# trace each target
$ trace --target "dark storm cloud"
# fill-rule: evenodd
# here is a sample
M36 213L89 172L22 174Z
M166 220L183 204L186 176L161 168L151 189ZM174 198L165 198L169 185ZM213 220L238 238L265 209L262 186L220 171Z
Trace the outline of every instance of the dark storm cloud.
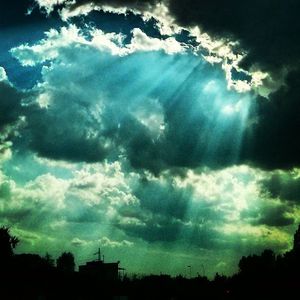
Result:
M29 105L27 109L27 126L24 133L29 148L41 156L53 159L63 160L75 162L88 162L90 163L102 161L108 154L113 155L113 145L105 146L105 143L112 143L110 138L114 135L115 130L108 128L104 128L98 118L98 108L94 105L99 96L97 87L94 79L86 78L86 73L81 73L82 65L78 62L78 65L72 65L66 79L66 71L63 65L58 64L52 66L53 70L48 75L48 84L59 87L54 94L50 94L50 104L48 108L43 108L37 103ZM87 59L91 61L94 66L102 57L97 58L96 53L91 52L89 56L85 56L84 50L82 55L78 55L79 62L81 59L82 64L86 64ZM72 48L65 50L62 56L66 55L72 61L73 52ZM108 64L114 59L109 59L105 62ZM81 89L80 85L87 88ZM79 88L74 89L75 85ZM60 82L64 82L63 86Z
M108 158L113 160L117 158L121 148L133 167L137 169L147 169L156 174L165 169L176 167L189 167L193 168L206 163L213 167L225 166L236 161L234 134L240 132L241 117L224 118L221 111L223 103L217 104L210 99L219 98L222 92L225 101L236 102L241 98L233 92L227 91L222 71L218 71L195 56L179 55L167 55L161 52L138 53L125 57L112 56L106 53L100 53L93 48L78 45L76 54L71 47L60 49L60 59L64 59L64 65L55 60L50 68L44 69L43 73L44 87L36 100L50 99L48 107L41 107L38 103L27 106L27 126L23 136L31 149L44 157L74 161L96 162ZM212 78L215 82L213 90L207 93L206 88ZM214 140L215 136L209 131L212 126L220 137ZM161 122L165 123L165 129L161 131ZM155 66L150 72L148 68L149 64ZM215 111L218 104L220 109ZM153 87L148 84L154 82ZM168 71L164 72L167 65Z
M17 135L18 131L18 121L23 112L21 105L21 100L24 95L13 87L8 81L0 81L0 154L5 153L7 149L11 146L11 142L13 138Z
M185 25L198 25L206 31L218 36L222 36L231 35L241 41L241 44L249 53L245 61L245 65L251 65L257 63L262 67L273 70L288 65L293 67L295 63L299 62L299 57L300 43L298 37L300 26L300 22L299 15L300 5L299 1L291 0L284 1L280 0L259 0L249 1L231 0L227 1L219 0L206 1L200 0L197 1L193 0L182 1L178 0L171 0L169 5L170 11L176 18L179 23Z
M284 85L277 91L271 94L268 101L262 98L256 98L256 107L253 112L253 118L257 120L249 129L245 137L242 154L243 160L247 161L259 167L267 169L279 169L277 168L288 169L296 166L300 166L300 141L298 131L300 127L300 70L288 74Z
M203 158L204 148L195 142L196 138L205 141L209 140L203 131L203 119L195 120L192 127L185 123L181 116L185 113L190 114L189 108L196 106L188 98L184 101L179 101L169 108L165 107L168 124L167 139L161 144L153 143L142 134L129 145L129 154L135 167L144 167L147 160L147 167L156 172L167 166L181 166L194 167L205 160L208 165L215 167L230 165L234 163L249 163L265 169L290 168L300 165L300 141L296 134L296 129L300 127L299 75L300 41L298 37L300 29L300 20L298 16L300 8L300 2L292 0L256 0L249 2L235 0L223 1L219 0L205 1L186 0L188 1L171 0L164 1L77 1L77 6L85 3L106 4L117 7L137 8L143 10L158 2L164 2L169 8L171 15L175 17L177 23L184 26L198 25L206 32L218 37L229 37L240 41L240 46L246 50L248 54L242 63L247 68L255 65L262 69L270 72L274 78L281 75L283 71L288 73L285 79L285 85L270 95L268 101L258 97L252 106L253 118L255 120L246 132L239 160L233 160L232 147L226 141L230 140L228 135L223 136L222 147L218 148L208 164L207 158ZM146 156L136 155L141 152L142 147ZM237 130L232 130L232 141ZM178 97L182 97L183 93Z
M60 88L49 89L50 104L48 108L42 108L37 105L27 106L27 127L25 136L30 148L42 156L73 161L97 162L107 158L116 159L121 147L134 169L147 169L158 175L162 170L180 167L195 168L204 165L214 168L221 168L237 163L247 163L267 169L289 168L300 163L299 152L299 139L294 136L295 128L300 128L298 96L300 87L298 73L294 72L288 75L285 86L271 95L270 100L258 98L253 102L250 117L257 121L247 126L242 138L243 125L239 114L228 117L221 112L226 102L233 103L241 99L239 95L228 91L222 74L206 63L198 63L198 58L178 55L170 56L160 53L145 53L133 54L127 57L115 57L84 47L78 47L76 55L71 48L62 49L62 56L70 63L67 70L64 65L54 63L49 71L44 73L46 85ZM158 116L164 124L165 130L160 134L151 132L151 127L145 125L137 117L141 112L144 117L149 118L154 108L153 114ZM160 82L145 94L145 87L158 78ZM148 63L156 67L151 72L147 71ZM168 72L164 73L164 64L169 65ZM212 90L208 90L212 79L214 83ZM99 101L103 102L100 113L98 106ZM157 65L156 61L162 61L163 65ZM177 76L166 76L175 72ZM109 77L104 76L108 69ZM75 58L78 64L72 64ZM223 102L217 103L219 97ZM242 151L239 156L240 143ZM158 99L156 103L150 99Z
M132 166L137 169L146 169L150 170L155 174L159 174L160 171L164 169L166 165L162 158L161 143L160 141L154 141L148 129L134 118L128 116L122 121L122 125L114 138L118 143L124 146L126 150L126 154Z
M202 248L211 249L218 246L221 233L214 229L216 225L223 224L228 212L218 210L215 205L202 199L197 198L194 194L192 188L180 188L173 183L171 179L149 181L145 179L141 179L136 186L132 187L134 196L139 200L139 205L129 206L124 206L119 209L119 214L115 221L116 226L130 236L138 237L148 242L172 242L184 240L194 246L198 246ZM128 219L133 220L129 222L123 221Z
M0 130L4 128L4 127L13 123L17 120L20 114L21 106L22 93L17 91L16 89L7 82L3 81L0 81Z
M165 222L159 222L159 220L155 220L155 223L150 222L146 222L146 223L142 225L130 224L122 224L116 225L130 236L138 237L148 242L173 242L177 240L182 226L179 223L172 220Z
M208 220L212 220L216 224L224 221L227 211L216 211L215 209L217 204L213 204L207 200L204 196L200 197L194 194L194 189L191 185L184 188L178 187L172 180L171 173L163 176L170 178L168 179L153 181L149 181L145 179L141 179L138 186L133 189L133 195L139 199L142 212L148 212L147 215L137 215L133 216L144 221L150 216L159 216L163 218L176 220L179 222L191 222L202 225ZM130 217L130 211L125 210L121 212Z
M262 225L273 226L278 227L287 226L295 223L295 219L286 213L292 213L293 211L292 207L285 203L268 203L267 199L262 205L253 210L245 211L241 213L241 217L247 222L255 226Z
M265 169L288 168L300 165L300 142L295 133L296 128L300 128L300 107L298 97L300 93L299 72L293 71L287 75L284 86L269 96L269 100L257 98L252 104L249 124L244 132L239 117L232 116L226 119L222 114L221 110L226 101L238 101L239 96L227 90L225 79L215 68L199 62L199 58L146 53L134 54L123 58L115 57L105 54L100 57L98 52L86 47L78 47L76 54L72 47L60 51L60 57L70 63L65 65L54 62L45 81L50 81L50 85L62 88L53 97L54 101L48 109L28 108L26 137L30 147L41 156L74 161L97 162L106 158L117 159L121 147L133 167L137 169L147 169L156 174L165 169L180 167L196 168L203 165L215 168L220 168L241 163L248 163ZM262 46L261 35L266 34L266 28L258 29L262 24L262 15L266 15L267 29L274 20L273 12L278 15L279 25L274 25L274 42L268 51L275 51L277 56L267 52L258 57L257 63L268 66L272 63L263 60L274 59L282 65L287 64L296 56L292 53L296 45L284 45L283 36L290 41L293 37L293 32L298 23L287 32L286 23L281 20L291 9L285 3L262 1L255 1L249 5L249 18L244 17L245 7L238 1L227 1L226 5L218 1L190 1L180 2L173 0L169 5L172 13L183 24L204 24L209 31L223 34L230 32L245 41L248 48L256 54L257 48ZM129 111L136 106L138 97L144 99L148 97L157 98L161 106L165 129L163 134L154 137L150 129ZM95 1L99 4L138 6L144 10L148 2L152 5L157 1ZM111 103L105 103L101 117L94 117L95 103L103 91L112 99ZM220 92L205 93L205 89L210 79L214 79ZM258 43L246 35L249 25L258 36ZM158 78L160 82L147 93L141 93ZM214 100L221 95L223 101L218 108ZM185 14L191 16L189 21L185 19L180 7ZM277 26L283 26L283 33L278 32ZM285 56L280 60L282 49L286 51ZM76 5L80 5L91 1L78 1ZM156 66L150 72L148 65ZM176 76L167 76L175 72ZM93 66L98 66L97 72ZM83 67L87 73L82 72Z
M10 209L6 209L0 212L0 218L2 221L3 223L3 220L9 220L9 222L11 222L15 224L19 224L23 222L25 220L31 219L32 215L32 211L29 209L25 209L21 208L23 209L17 209L19 210L14 209L8 210Z
M300 178L292 174L288 173L275 173L268 179L261 181L262 191L268 195L273 198L278 198L286 200L295 203L300 203Z
M138 188L133 194L141 201L141 208L150 211L154 213L159 213L163 215L179 219L184 220L191 200L192 195L192 191L188 189L181 189L176 188L171 184L152 183L147 181L142 181Z
M55 109L44 110L39 108L28 110L27 116L28 122L25 132L29 142L29 146L33 151L38 153L42 156L53 159L64 160L75 162L96 162L101 161L107 156L107 151L101 142L100 134L96 134L95 136L89 137L88 129L94 127L91 120L83 119L82 123L69 121L76 116L78 121L85 114L73 107L73 109L62 111L57 116L57 110Z
M300 43L298 37L300 26L299 15L300 5L299 1L291 0L255 0L248 2L237 0L231 0L227 1L219 0L188 0L184 1L178 0L158 1L154 0L142 1L129 0L125 1L85 0L77 0L75 6L77 6L88 3L93 3L101 5L109 5L115 7L122 7L135 8L144 10L158 3L164 2L169 8L171 15L175 17L177 23L184 26L189 26L198 25L206 31L215 36L223 37L225 36L232 37L241 41L241 46L249 52L249 54L243 64L249 66L259 63L260 66L269 70L279 70L286 65L294 67L295 62L299 62Z
M265 199L258 207L247 209L241 213L241 216L251 224L256 225L264 224L270 226L285 226L294 224L295 220L294 213L294 209L300 204L300 180L296 173L290 172L275 171L271 173L271 175L259 182L260 189L262 198Z
M184 224L178 220L160 216L155 216L150 219L146 220L143 224L117 224L116 226L120 229L124 231L127 235L139 238L151 243L156 242L160 243L179 242L189 243L192 246L196 246L205 249L214 249L218 247L218 238L220 238L221 234L208 226L200 226L196 224L190 224L188 225Z

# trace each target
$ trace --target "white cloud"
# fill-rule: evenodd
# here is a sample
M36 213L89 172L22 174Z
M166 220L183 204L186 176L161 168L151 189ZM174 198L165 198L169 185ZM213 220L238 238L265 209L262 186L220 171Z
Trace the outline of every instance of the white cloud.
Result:
M18 59L23 66L31 66L55 59L62 55L62 50L71 46L75 48L81 46L92 47L101 51L107 51L113 55L117 55L122 56L131 54L138 51L164 51L168 54L182 53L185 52L185 47L173 38L161 39L153 38L148 36L138 28L133 29L133 36L129 44L124 44L124 37L122 34L114 33L105 33L99 29L91 28L90 31L92 38L91 40L87 40L83 33L74 25L69 25L69 27L62 27L59 31L52 29L45 33L46 37L31 47L27 43L11 49L11 53Z
M112 228L115 217L118 215L118 210L125 206L135 206L138 201L131 193L131 180L136 181L139 175L126 175L122 172L118 163L110 164L96 164L84 167L78 171L74 170L68 178L60 178L48 173L43 174L23 184L18 183L13 180L8 178L4 173L0 172L0 217L3 222L17 229L24 230L40 235L40 234L59 239L61 234L71 228L71 232L66 236L73 238L82 231L78 228L75 223L80 222L85 227L92 226L88 224L103 224L104 228L108 226ZM131 246L131 243L125 240L119 242L112 240L104 239L100 241L104 246L112 247ZM94 232L88 232L84 231L84 236L88 239L94 239ZM80 244L85 243L78 240L73 240L73 243ZM99 235L103 235L104 229L98 232ZM77 238L82 239L80 234Z
M95 248L101 246L101 249L106 248L110 248L112 249L119 248L123 249L125 247L131 247L135 244L134 243L127 240L114 240L105 236L101 238L96 240L86 240L76 237L71 240L71 245L78 247L93 247Z
M28 182L25 186L21 188L16 190L17 198L22 199L29 199L34 203L42 203L43 206L48 207L52 209L58 210L66 208L64 202L66 193L69 187L69 182L65 180L57 178L49 173L38 177L34 180Z
M7 142L3 143L0 137L0 166L1 164L1 163L8 160L12 157L12 153L11 148L12 144L11 142Z
M65 7L60 11L60 15L62 19L62 20L67 21L71 18L77 16L82 16L88 15L91 11L95 10L106 12L106 13L121 14L125 15L128 11L128 8L124 7L121 7L117 8L107 5L98 6L93 3L88 3L71 9L69 7ZM140 12L134 9L130 10L135 14L139 14Z
M71 244L75 246L85 246L89 243L87 241L76 237L71 240Z
M4 68L0 66L0 81L6 81L8 79L6 73L6 72Z
M112 240L107 237L104 237L99 240L100 245L102 245L104 247L113 248L117 248L132 247L134 243L127 240L118 241Z
M218 171L197 172L189 170L185 178L176 177L175 179L178 186L182 188L192 187L194 191L193 202L203 202L211 203L219 213L225 217L230 222L234 221L235 222L240 220L240 213L249 206L250 203L259 199L259 188L258 183L263 176L261 172L246 166L236 166Z
M40 157L36 155L34 155L33 159L38 163L41 165L47 166L49 169L52 168L56 169L57 168L72 170L76 170L79 166L75 163L68 162L60 160L49 159Z
M198 46L189 46L194 52L197 55L204 50L208 51L209 55L202 55L204 59L213 64L221 64L226 76L228 83L228 89L233 89L240 93L248 92L254 90L263 96L267 97L271 90L262 88L263 84L262 80L270 75L259 70L249 71L242 70L238 65L247 54L240 46L238 42L228 39L218 39L210 36L206 33L201 31L198 25L192 28L179 26L174 18L170 13L167 3L162 2L152 6L145 6L142 10L135 7L130 7L122 6L116 8L108 5L96 5L92 3L88 3L71 9L68 4L60 11L62 19L66 21L75 16L87 15L94 10L98 10L115 14L125 14L129 11L141 16L145 22L153 18L157 21L157 27L162 35L170 36L165 40L159 40L148 37L138 29L135 29L136 35L133 39L131 45L128 45L129 50L116 47L108 40L103 41L103 36L101 36L103 46L106 45L114 54L125 55L135 50L151 51L162 50L169 54L177 53L184 51L185 46L177 42L173 35L185 30L189 32L191 37L194 37L199 44ZM65 3L69 4L75 2L70 0L36 0L40 6L50 12L57 3ZM234 80L232 77L233 69L245 73L251 78L249 81L243 80Z
M131 175L125 178L125 174L121 171L121 166L119 162L116 162L111 164L103 163L105 164L98 164L87 166L80 170L74 172L74 177L71 182L70 185L69 195L78 198L85 203L92 206L100 205L106 209L108 213L115 210L118 206L134 204L138 201L131 193L131 189L127 182L132 180Z
M135 28L132 33L133 33L133 37L129 46L130 52L143 51L155 51L164 50L167 54L171 54L180 53L184 52L185 50L184 46L181 43L177 42L175 38L171 37L167 38L168 39L163 40L156 38L152 38L146 35L141 29L137 28Z
M255 225L248 223L248 218L242 218L240 213L246 210L254 210L270 200L259 197L258 182L267 175L263 172L246 166L235 167L220 171L201 170L203 172L188 171L185 176L175 176L170 180L170 174L164 174L159 177L140 175L127 170L119 163L103 163L71 169L71 176L60 178L49 173L41 175L23 185L14 181L0 172L0 207L1 219L15 230L26 243L23 249L29 249L44 244L77 247L87 254L100 246L120 251L125 248L140 247L144 245L143 236L132 235L125 228L132 228L141 233L148 230L149 225L151 230L172 230L172 226L180 226L181 230L178 234L178 239L172 242L184 248L188 240L189 247L198 240L192 247L202 248L201 234L204 234L209 247L220 247L231 255L232 248L239 244L244 254L248 251L260 251L267 246L280 251L286 251L292 243L291 228L279 228L262 224ZM145 188L143 181L160 189L150 189L146 192L160 193L162 189L183 193L189 197L175 199L188 201L184 220L175 222L170 212L181 204L169 201L164 193L159 203L160 210L155 207L150 213L148 205L155 205L155 195L149 195L150 202L145 206L145 200L134 195L138 186ZM207 224L211 233L206 233Z
M16 47L11 50L12 54L18 59L23 66L33 66L42 63L46 61L52 60L58 57L60 49L67 47L73 44L76 46L76 44L89 44L85 39L80 33L79 29L75 25L71 25L67 28L63 26L59 31L52 29L45 33L46 37L36 44L32 46L26 44Z
M149 98L147 101L141 101L132 105L129 109L134 117L142 124L147 127L149 131L152 135L154 139L158 138L163 134L165 127L164 113L163 108L160 102L156 99Z
M56 5L67 3L73 3L76 1L72 0L35 0L40 7L46 10L47 13L50 13Z
M164 3L157 3L153 8L151 11L147 11L143 12L142 16L145 21L147 21L153 18L157 21L157 25L161 35L167 35L171 36L175 34L180 32L183 28L183 27L177 25L174 18L172 17L166 4Z

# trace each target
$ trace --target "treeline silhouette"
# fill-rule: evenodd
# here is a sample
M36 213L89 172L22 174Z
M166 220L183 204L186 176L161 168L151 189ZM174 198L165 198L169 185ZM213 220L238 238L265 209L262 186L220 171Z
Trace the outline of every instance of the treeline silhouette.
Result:
M14 254L14 250L20 240L11 234L9 227L0 227L0 299L118 299L232 299L259 298L271 299L280 296L286 298L290 297L297 298L300 286L300 225L294 236L293 248L289 251L282 255L277 255L270 249L265 250L259 255L244 256L239 260L239 272L229 277L218 274L211 280L204 276L199 276L192 278L187 278L182 276L172 277L168 275L158 275L136 276L130 278L125 275L116 280L109 280L104 277L100 278L94 274L75 272L75 264L74 255L69 252L63 252L55 261L48 253L43 257L36 254Z

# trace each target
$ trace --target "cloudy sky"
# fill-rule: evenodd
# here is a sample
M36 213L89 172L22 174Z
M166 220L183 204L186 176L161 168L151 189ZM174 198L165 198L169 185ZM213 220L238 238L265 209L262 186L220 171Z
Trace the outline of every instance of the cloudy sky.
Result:
M129 273L153 273L186 274L191 264L193 274L235 273L239 257L271 248L279 254L291 248L293 234L300 221L300 83L299 0L253 0L248 2L236 0L147 0L7 0L0 3L0 224L11 226L12 232L22 239L17 252L51 253L55 257L65 250L75 253L78 265L91 258L99 246L109 261L120 260Z

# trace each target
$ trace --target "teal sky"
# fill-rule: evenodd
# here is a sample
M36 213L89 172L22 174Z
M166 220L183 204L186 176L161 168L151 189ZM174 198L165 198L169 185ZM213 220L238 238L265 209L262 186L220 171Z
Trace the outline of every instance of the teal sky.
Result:
M300 220L299 196L300 192L299 139L296 133L299 123L299 90L298 61L288 38L282 38L290 55L279 60L279 50L268 54L261 55L263 44L258 45L249 32L241 32L224 15L223 31L215 20L193 14L193 4L185 8L191 17L191 24L181 15L177 1L91 1L23 0L10 17L1 16L0 30L0 224L8 225L21 241L16 253L26 252L44 254L48 252L56 258L64 251L73 251L78 265L92 258L99 246L107 261L119 261L128 273L162 273L187 275L189 265L193 275L233 274L241 257L270 248L279 254L291 248L293 234ZM239 6L231 11L241 23ZM207 17L211 14L210 8L202 5ZM2 8L12 11L9 3ZM265 16L271 27L271 16Z

